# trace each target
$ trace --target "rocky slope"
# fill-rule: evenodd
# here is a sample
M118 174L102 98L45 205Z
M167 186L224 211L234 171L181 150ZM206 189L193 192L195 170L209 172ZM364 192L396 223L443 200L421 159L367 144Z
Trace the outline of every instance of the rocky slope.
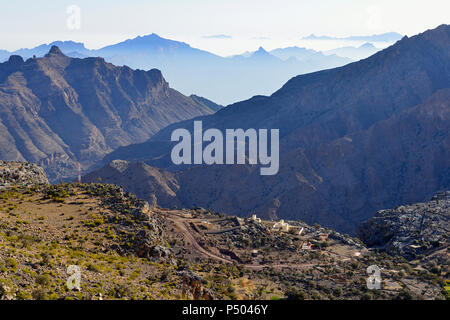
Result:
M426 202L400 206L394 209L388 210L381 210L373 217L359 226L358 231L358 237L364 241L368 246L378 248L384 250L390 254L396 254L401 255L411 260L416 258L421 255L426 256L438 251L444 249L443 254L446 258L443 265L448 267L449 263L449 255L446 249L449 247L450 217L450 191L437 194L433 197L431 201Z
M195 205L243 216L256 213L267 218L299 218L309 223L318 222L345 232L354 233L358 224L382 209L429 199L437 190L448 189L450 185L450 116L450 26L444 25L410 38L405 37L394 45L366 59L343 67L295 77L270 97L259 96L230 106L213 115L197 118L203 121L203 128L217 128L223 130L230 128L280 128L280 170L277 176L261 177L257 166L205 166L190 168L173 165L170 158L171 147L170 134L177 128L186 128L192 132L193 121L185 121L165 128L147 142L119 149L104 158L105 164L113 160L142 161L151 166L174 171L174 175L170 175L170 183L151 176L143 187L167 193L158 202L164 206L180 205L184 207ZM148 199L159 198L156 194L148 194L123 178L118 178L122 184ZM160 188L161 183L171 188Z
M133 70L128 67L117 67L100 58L72 59L62 54L58 47L54 46L44 58L31 58L25 61L19 56L11 56L7 62L0 64L0 159L7 160L31 161L44 167L51 181L76 175L76 162L81 162L85 166L90 165L118 147L145 141L162 128L172 123L206 114L212 114L213 110L199 99L189 98L170 88L159 70L154 69L149 71Z
M278 299L342 299L346 300L373 299L445 299L449 293L444 289L449 270L443 268L437 269L420 261L408 262L402 258L368 251L359 240L316 225L311 226L299 221L288 221L289 230L277 230L273 222L257 219L242 219L199 208L170 210L151 207L144 201L114 185L95 184L23 185L19 182L0 191L0 300L81 299L85 300L116 299L253 299L257 300ZM382 286L380 290L368 290L367 285L367 266L376 264L382 271ZM80 288L72 288L70 265L79 269L81 278ZM123 163L114 163L117 170L127 170Z

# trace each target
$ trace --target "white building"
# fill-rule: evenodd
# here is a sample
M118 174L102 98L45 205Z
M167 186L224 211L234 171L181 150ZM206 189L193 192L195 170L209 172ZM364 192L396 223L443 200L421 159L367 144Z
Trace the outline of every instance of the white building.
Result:
M260 218L256 218L258 217L254 214L253 216L252 214L251 220L252 220L256 222L261 223L261 219Z
M284 221L285 220L280 220L280 221L274 224L273 227L274 230L280 230L286 232L288 232L290 228L289 224Z

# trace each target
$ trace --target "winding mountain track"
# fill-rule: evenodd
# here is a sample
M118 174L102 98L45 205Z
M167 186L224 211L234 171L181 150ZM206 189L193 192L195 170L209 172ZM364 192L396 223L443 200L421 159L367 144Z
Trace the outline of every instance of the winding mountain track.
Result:
M173 224L174 222L175 227L181 231L185 238L192 246L195 251L200 254L212 259L226 263L231 264L236 264L236 262L230 259L225 258L217 255L203 248L197 241L194 236L189 229L188 229L183 221L181 221L179 216L175 217L168 214L167 217ZM314 264L282 264L276 263L278 264L253 265L255 264L238 264L243 267L254 270L262 270L265 268L282 268L305 269L309 269L320 265Z
M169 218L179 230L183 233L185 237L195 250L199 253L213 259L218 260L225 263L229 263L233 264L234 263L232 260L223 258L223 257L218 256L206 250L199 245L195 238L192 234L188 229L184 223L178 220Z

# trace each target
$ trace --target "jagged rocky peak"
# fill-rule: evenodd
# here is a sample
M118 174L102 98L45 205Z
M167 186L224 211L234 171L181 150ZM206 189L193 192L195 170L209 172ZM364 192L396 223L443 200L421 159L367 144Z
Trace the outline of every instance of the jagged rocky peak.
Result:
M267 51L261 46L260 46L257 51L258 52L267 53Z
M50 50L48 54L49 55L64 55L58 46L53 45Z
M168 84L165 79L162 73L159 69L152 69L147 72L147 73L150 77L154 83L159 84Z
M265 50L262 46L260 46L257 51L256 50L253 54L253 56L270 56L270 53Z
M21 56L17 55L11 55L8 61L10 64L19 66L20 65L24 63L24 59Z
M46 60L47 58L47 63L49 63L53 64L53 67L58 70L62 70L68 66L72 59L65 55L58 46L54 45L53 45L49 51L45 56Z

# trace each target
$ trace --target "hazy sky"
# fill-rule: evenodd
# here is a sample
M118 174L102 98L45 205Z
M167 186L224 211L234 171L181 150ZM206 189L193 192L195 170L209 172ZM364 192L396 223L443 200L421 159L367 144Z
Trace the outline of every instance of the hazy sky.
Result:
M409 36L444 23L450 23L450 0L444 0L307 0L129 0L75 0L71 1L59 0L18 0L10 1L2 0L0 15L0 49L13 50L58 40L72 40L84 42L88 48L97 48L140 35L156 33L164 37L187 42L193 46L208 50L223 55L227 55L255 49L261 44L269 49L277 47L300 44L299 39L310 34L339 36L372 34L395 31ZM76 18L76 10L67 12L72 4L80 9L80 24Z

